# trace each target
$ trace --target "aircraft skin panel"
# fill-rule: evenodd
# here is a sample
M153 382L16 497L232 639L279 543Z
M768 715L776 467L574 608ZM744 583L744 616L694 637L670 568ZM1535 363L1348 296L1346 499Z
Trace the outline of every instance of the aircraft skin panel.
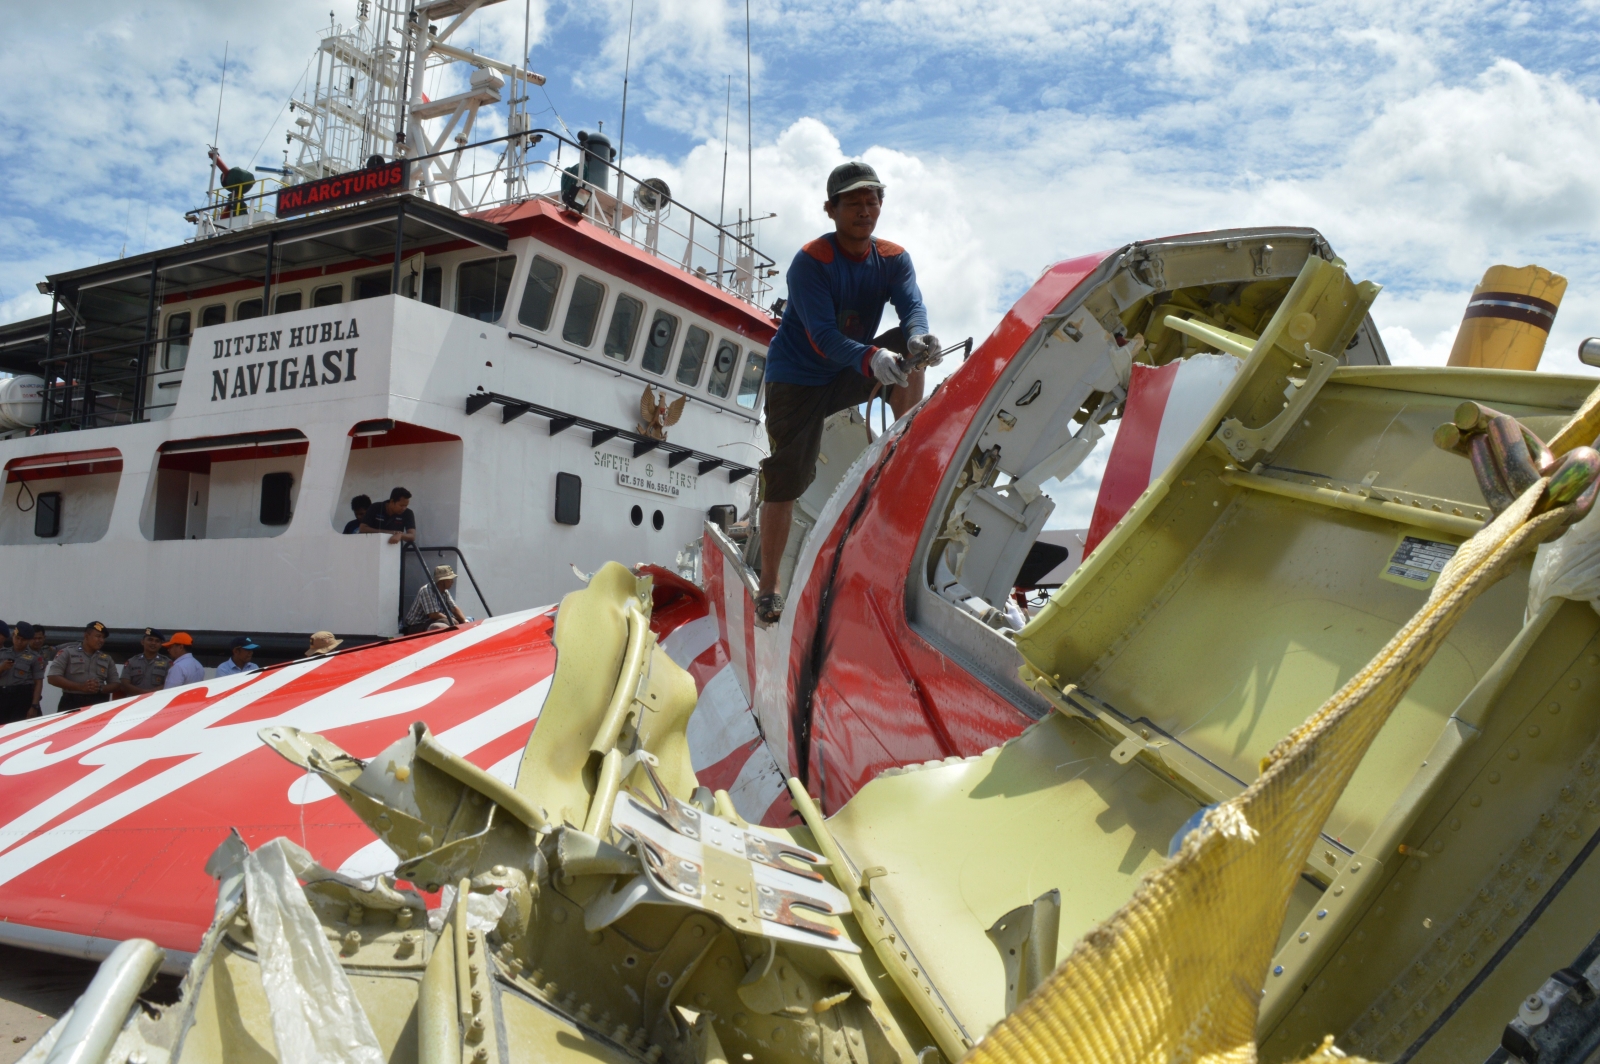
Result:
M1018 734L1032 719L915 632L907 619L904 579L941 485L937 472L949 467L975 415L1011 361L1047 315L1109 256L1103 251L1054 265L1023 295L970 357L916 412L870 445L828 501L798 558L783 618L771 628L755 625L752 595L737 574L737 549L709 525L702 540L702 566L707 597L717 617L719 646L745 692L753 691L753 711L766 745L785 775L799 775L832 811L885 768L946 756L973 756ZM835 576L820 672L814 676L812 660L823 588ZM795 748L799 725L809 703L812 739L804 772ZM787 823L787 810L780 798L767 824ZM842 558L836 556L847 525L850 529ZM851 526L863 491L871 492Z
M906 562L913 557L942 484L937 472L950 467L975 415L1023 344L1070 292L1104 262L1105 252L1059 263L1044 273L955 374L944 381L898 430L903 433L881 460L881 470L860 467L855 473L865 481L878 476L844 546L835 577L827 637L831 647L849 651L825 655L818 685L825 682L854 694L859 684L856 662L872 660L893 671L874 685L874 698L851 699L860 727L877 738L877 746L828 747L822 751L828 781L869 781L885 768L943 756L941 738L953 756L973 756L1018 734L1032 719L926 640L909 624L905 599ZM822 585L832 567L843 528L860 492L842 485L812 535L817 544L812 565L801 559L784 624L794 632L788 645L790 676L801 677L815 631ZM859 783L830 790L829 803L844 803ZM793 712L801 700L792 693L785 711ZM852 497L837 509L833 503L848 495Z
M321 780L305 775L260 742L256 732L271 722L320 732L360 758L373 758L420 719L442 743L478 766L514 776L554 672L553 611L548 607L490 619L452 631L409 637L4 727L0 737L0 941L98 957L124 938L145 937L178 954L193 953L212 917L217 885L204 871L205 860L234 827L252 848L282 835L304 846L327 867L364 875L393 867L393 856ZM651 623L669 650L683 655L699 689L727 670L728 660L702 592L664 570L647 567L656 580L658 604ZM721 750L719 767L742 812L757 820L777 805L783 777L760 743L746 743L739 751ZM748 703L740 694L728 708L729 719L749 721ZM697 753L696 768L712 767Z
M829 815L837 811L845 801L872 778L851 774L852 766L891 763L895 758L830 679L820 684L816 695L814 733L811 759L813 782L810 789L816 796L824 812Z
M141 936L182 952L194 951L210 921L216 886L202 869L210 853L235 826L252 847L282 834L302 843L332 868L374 841L372 834L329 790L307 787L302 773L259 742L255 733L270 721L321 731L359 756L374 757L417 718L442 737L496 711L510 696L546 683L555 665L550 612L541 609L494 619L459 630L406 639L152 694L0 731L0 808L8 811L0 830L0 921L107 940ZM537 703L472 736L460 753L486 769L525 743L537 716Z

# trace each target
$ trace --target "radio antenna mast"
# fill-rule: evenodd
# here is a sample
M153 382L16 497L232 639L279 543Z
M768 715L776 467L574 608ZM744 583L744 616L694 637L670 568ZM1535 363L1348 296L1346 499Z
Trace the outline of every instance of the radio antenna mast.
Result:
M753 105L751 63L751 39L750 0L746 0L747 88L747 217L750 222L750 231L749 238L753 243L755 217L753 207Z
M213 139L211 146L213 150L217 150L217 142L220 137L220 117L222 109L228 58L228 50L229 42L225 41L225 47L221 75L219 82L219 99ZM214 190L217 173L217 169L214 165L209 168L208 192Z
M621 113L621 123L616 161L615 165L620 174L623 158L623 150L625 146L626 130L626 115L628 92L629 73L631 68L631 40L634 17L634 0L630 0L630 4ZM620 179L619 175L618 195L621 195Z
M727 100L725 108L724 156L722 172L722 185L718 224L719 228L724 224L725 216L727 170L728 162L728 144L729 128L731 117L731 75L727 75Z

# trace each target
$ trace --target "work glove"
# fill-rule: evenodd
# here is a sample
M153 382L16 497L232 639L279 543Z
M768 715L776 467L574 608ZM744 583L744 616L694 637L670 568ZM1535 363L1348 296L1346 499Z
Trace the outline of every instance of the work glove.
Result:
M878 348L871 357L870 366L873 374L883 386L908 386L909 378L900 366L896 355L884 348Z
M939 340L934 335L925 333L911 337L907 344L908 354L911 360L926 366L936 366L943 360L942 348Z

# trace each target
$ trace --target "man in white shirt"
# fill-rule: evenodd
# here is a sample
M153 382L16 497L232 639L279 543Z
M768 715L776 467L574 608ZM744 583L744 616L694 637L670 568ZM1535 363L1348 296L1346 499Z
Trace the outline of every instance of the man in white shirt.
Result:
M204 668L190 651L193 643L192 637L186 632L178 632L162 646L167 649L172 659L172 663L163 685L165 690L202 681L205 677Z
M261 667L252 661L253 651L260 648L249 636L242 636L234 639L230 645L230 658L217 667L216 676L223 676L254 671L258 671Z

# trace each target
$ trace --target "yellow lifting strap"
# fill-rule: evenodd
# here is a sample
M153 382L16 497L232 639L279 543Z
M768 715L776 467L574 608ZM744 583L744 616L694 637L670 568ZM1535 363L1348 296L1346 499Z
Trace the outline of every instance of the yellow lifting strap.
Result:
M1565 507L1534 515L1548 479L1541 479L1498 518L1465 543L1445 568L1425 605L1366 666L1263 759L1263 773L1243 793L1211 810L1170 862L1150 873L1120 911L1084 937L1049 979L966 1056L969 1064L1254 1062L1259 1000L1295 881L1322 826L1375 736L1473 600L1570 517ZM1599 388L1550 445L1558 454L1593 441L1600 424ZM1331 1058L1326 1043L1312 1061Z

